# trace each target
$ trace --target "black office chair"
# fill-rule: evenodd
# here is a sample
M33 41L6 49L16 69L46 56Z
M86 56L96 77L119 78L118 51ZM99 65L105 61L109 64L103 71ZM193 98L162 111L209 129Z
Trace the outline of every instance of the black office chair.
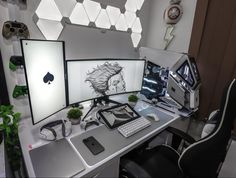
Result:
M190 142L194 142L188 147L180 154L171 147L166 145L160 145L148 150L147 149L137 152L130 157L121 159L121 170L120 177L145 177L162 178L164 177L169 178L188 177L193 178L206 177L208 178L217 177L221 167L226 155L229 143L231 137L231 133L233 126L233 122L236 117L236 80L234 79L224 93L221 102L221 106L219 111L216 116L217 120L216 126L212 133L207 136L206 137L195 142L192 138L187 136L184 138ZM175 133L175 130L169 130Z

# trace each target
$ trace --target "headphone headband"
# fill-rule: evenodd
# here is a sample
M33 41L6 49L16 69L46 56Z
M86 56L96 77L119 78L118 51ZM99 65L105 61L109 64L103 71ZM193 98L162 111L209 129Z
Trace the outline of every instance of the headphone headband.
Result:
M42 139L49 140L51 141L56 140L57 136L56 130L54 130L53 126L61 125L61 130L63 138L64 137L68 136L71 132L72 131L71 124L69 121L65 120L57 120L46 124L40 128L40 136Z
M45 128L49 128L62 124L66 123L68 121L64 120L63 121L61 120L55 120L57 121L53 121L51 122L46 124L40 128L40 132L41 131Z

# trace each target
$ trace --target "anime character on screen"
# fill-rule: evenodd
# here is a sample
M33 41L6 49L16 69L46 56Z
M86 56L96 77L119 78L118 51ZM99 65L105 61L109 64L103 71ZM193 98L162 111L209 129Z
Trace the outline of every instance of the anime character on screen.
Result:
M91 85L90 86L98 96L102 96L106 95L119 93L127 91L126 90L126 84L124 80L123 68L116 62L112 63L108 62L105 62L105 63L101 65L97 65L97 67L92 70L93 71L87 73L87 77L85 81L86 82L90 82Z

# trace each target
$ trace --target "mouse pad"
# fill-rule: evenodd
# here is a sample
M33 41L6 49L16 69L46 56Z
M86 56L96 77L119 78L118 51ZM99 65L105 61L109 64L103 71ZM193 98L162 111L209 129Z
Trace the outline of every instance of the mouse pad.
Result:
M35 174L36 177L71 177L77 174L85 169L83 164L80 159L80 158L77 154L73 149L66 139L59 139L61 140L54 141L48 144L34 149L29 151Z

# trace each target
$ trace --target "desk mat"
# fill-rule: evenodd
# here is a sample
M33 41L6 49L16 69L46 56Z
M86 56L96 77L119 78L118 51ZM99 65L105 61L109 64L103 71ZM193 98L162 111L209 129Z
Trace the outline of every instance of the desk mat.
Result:
M142 110L139 114L145 117L147 113L155 113L160 119L161 120L157 122L150 120L152 123L152 125L131 136L127 138L123 137L118 131L117 129L109 129L105 126L103 125L99 127L89 130L80 135L74 136L76 137L70 138L72 143L81 155L88 165L92 166L92 165L96 164L120 150L139 139L145 136L154 130L162 126L173 119L173 116L167 114L153 107L150 107L150 108ZM93 136L105 149L105 150L97 155L93 155L85 145L82 140L91 136ZM156 132L157 133L161 132L164 128L161 129Z
M29 151L35 174L36 177L71 177L77 174L85 169L83 164L80 159L77 153L73 149L66 139L59 139L61 140L54 141L48 144L41 147L39 147Z

